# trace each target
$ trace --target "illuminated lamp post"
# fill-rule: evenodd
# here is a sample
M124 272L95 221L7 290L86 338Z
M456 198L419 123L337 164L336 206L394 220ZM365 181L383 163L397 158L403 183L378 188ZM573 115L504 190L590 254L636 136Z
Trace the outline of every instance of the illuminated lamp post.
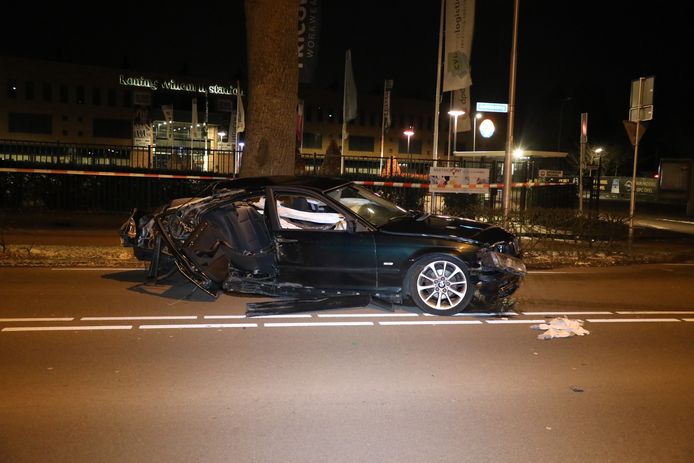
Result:
M477 151L476 150L476 144L477 124L477 120L482 118L484 114L480 113L476 113L474 118L473 121L473 152Z
M458 117L465 114L465 111L453 109L448 112L448 114L454 117L454 129L453 146L452 150L454 153L457 147L457 123ZM449 152L448 159L450 162L450 154Z
M410 156L410 140L412 136L413 136L415 132L414 132L412 127L410 127L404 131L403 134L408 137L407 138L407 149L408 159Z

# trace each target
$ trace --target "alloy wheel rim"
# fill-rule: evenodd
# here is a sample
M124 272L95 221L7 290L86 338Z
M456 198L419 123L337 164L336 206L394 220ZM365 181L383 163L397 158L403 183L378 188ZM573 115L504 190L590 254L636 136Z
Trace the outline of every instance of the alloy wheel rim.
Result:
M448 310L457 307L463 300L467 291L467 279L462 269L455 264L444 260L432 262L425 266L420 272L417 278L417 292L421 300L429 307L435 310Z

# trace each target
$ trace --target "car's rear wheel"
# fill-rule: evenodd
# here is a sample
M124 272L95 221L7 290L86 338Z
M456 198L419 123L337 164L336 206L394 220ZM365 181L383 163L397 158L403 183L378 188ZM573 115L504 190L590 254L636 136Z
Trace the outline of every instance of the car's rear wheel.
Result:
M424 312L435 315L453 315L465 309L470 302L474 294L474 286L471 281L469 270L463 261L455 257L444 254L434 254L420 259L413 265L408 273L408 291L411 298L418 307Z

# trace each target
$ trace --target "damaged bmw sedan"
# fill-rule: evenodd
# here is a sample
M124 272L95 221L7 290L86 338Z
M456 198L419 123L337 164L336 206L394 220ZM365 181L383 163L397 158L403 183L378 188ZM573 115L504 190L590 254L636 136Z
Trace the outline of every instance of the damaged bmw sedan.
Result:
M135 210L120 230L122 246L133 247L136 258L149 262L148 280L158 281L177 271L205 292L215 296L221 291L256 294L276 297L273 301L246 305L248 316L366 305L370 302L388 307L394 304L414 304L424 312L436 315L453 315L469 308L493 307L506 300L516 291L526 272L517 237L498 226L466 219L405 210L355 183L339 178L273 176L235 179L214 184L197 197L175 199L149 215Z

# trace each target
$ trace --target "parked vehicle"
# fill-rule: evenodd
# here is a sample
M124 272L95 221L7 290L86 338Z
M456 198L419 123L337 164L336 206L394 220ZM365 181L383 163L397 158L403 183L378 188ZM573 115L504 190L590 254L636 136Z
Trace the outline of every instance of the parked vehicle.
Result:
M469 307L492 306L509 297L518 287L525 273L518 238L498 226L466 219L404 210L361 186L341 178L276 176L238 179L216 183L197 197L175 199L148 215L136 210L121 228L122 246L133 247L136 257L149 262L148 278L157 280L177 270L202 290L214 296L220 291L261 294L283 298L273 303L249 305L247 314L251 315L330 308L342 305L365 305L370 302L393 304L413 303L424 312L437 315L454 315Z

